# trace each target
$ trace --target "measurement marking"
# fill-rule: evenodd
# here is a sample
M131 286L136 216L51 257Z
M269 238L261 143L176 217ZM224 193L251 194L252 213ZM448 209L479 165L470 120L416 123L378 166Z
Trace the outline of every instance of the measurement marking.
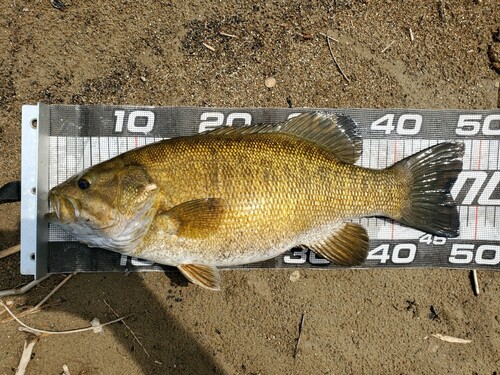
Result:
M56 158L59 159L59 141L60 137L57 137L56 148ZM56 182L59 183L59 168L56 168ZM59 164L57 161L56 165L58 166ZM50 167L49 170L51 169Z
M476 206L475 209L475 215L474 232L474 240L477 240L477 236L478 220L478 212L479 206Z
M396 161L397 153L397 145L396 141L394 141L393 145L393 165ZM391 240L394 240L395 224L394 220L393 222L392 220L391 227Z
M68 147L69 143L67 139L65 141L65 145L66 155L70 155L70 153L68 151ZM65 170L67 174L68 168L68 159L70 159L66 157L65 160ZM66 175L65 176L66 178Z
M474 233L474 240L478 239L477 238L478 217L478 214L479 206L476 206L475 210L475 214ZM477 168L479 171L481 167L481 163L482 145L482 140L483 139L479 140L479 150L478 159Z
M462 209L463 207L466 211L466 225L465 225L467 229L469 226L469 207L467 206L462 206Z
M490 142L487 142L485 145L485 146L486 164L484 169L487 170L489 169L490 158L489 154L490 148Z

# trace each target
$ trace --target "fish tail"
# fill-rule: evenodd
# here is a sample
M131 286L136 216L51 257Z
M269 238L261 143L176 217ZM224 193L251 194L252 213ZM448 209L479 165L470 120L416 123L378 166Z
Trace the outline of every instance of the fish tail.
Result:
M436 235L448 237L457 237L459 233L459 214L455 202L450 193L452 187L462 169L462 158L464 154L464 143L446 142L432 146L406 158L400 161L390 168L396 171L407 193L398 215L393 218L408 226Z

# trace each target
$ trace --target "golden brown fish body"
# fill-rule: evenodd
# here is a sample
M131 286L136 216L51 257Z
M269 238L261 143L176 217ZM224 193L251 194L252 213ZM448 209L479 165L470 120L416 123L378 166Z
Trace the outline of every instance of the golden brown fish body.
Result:
M219 285L217 266L244 264L272 258L295 246L305 246L339 264L358 265L365 260L368 249L368 238L365 228L348 221L358 217L378 215L386 216L427 231L452 236L458 234L458 215L448 192L461 167L462 145L449 143L427 149L384 170L370 170L353 164L360 153L361 141L352 120L344 116L321 114L305 114L280 125L220 129L207 134L171 139L130 151L86 170L52 190L51 201L56 211L48 216L82 242L165 264L177 266L190 281L215 290Z
M148 164L148 172L162 193L157 196L157 205L164 211L164 202L168 202L166 209L202 199L208 199L214 202L200 202L203 212L205 204L218 206L214 211L195 213L196 225L190 225L179 233L175 230L176 222L168 215L158 215L143 242L131 254L160 262L167 257L176 265L184 262L219 265L243 264L271 258L295 246L312 243L325 238L344 221L352 218L396 211L401 201L392 198L405 188L392 171L370 170L341 162L333 155L309 142L289 135L276 133L223 136L208 136L202 135L177 139L154 148L145 148L133 154L125 155L126 163Z

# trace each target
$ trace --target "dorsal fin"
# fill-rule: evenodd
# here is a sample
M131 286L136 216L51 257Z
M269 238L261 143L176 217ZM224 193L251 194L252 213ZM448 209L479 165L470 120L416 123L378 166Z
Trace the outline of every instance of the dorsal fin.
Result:
M303 114L291 119L284 123L280 131L301 137L324 147L335 155L340 160L347 163L355 163L361 155L362 149L362 140L358 132L357 124L349 117L343 114L338 114L319 112L313 112Z
M318 145L324 148L335 155L340 160L347 163L355 163L361 155L362 149L362 140L358 133L356 123L349 117L345 115L321 112L313 112L309 113L305 113L279 124L263 124L238 127L226 126L209 131L208 134L227 135L261 133L269 133L278 132L293 135L305 139Z

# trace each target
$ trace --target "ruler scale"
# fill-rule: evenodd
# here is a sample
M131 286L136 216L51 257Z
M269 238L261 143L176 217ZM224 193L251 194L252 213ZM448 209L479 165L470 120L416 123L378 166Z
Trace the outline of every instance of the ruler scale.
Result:
M75 240L56 226L48 226L42 215L48 210L47 193L49 189L83 169L134 148L172 137L190 135L225 125L248 125L252 123L278 123L305 111L319 110L348 114L358 123L363 140L363 153L357 165L370 168L384 168L427 147L445 141L460 141L466 145L462 171L451 192L457 203L461 220L460 238L448 239L430 235L382 218L363 218L356 221L366 227L371 241L368 259L362 268L384 267L457 268L476 268L500 270L500 110L362 109L209 108L189 107L83 106L40 104L36 106L23 106L23 140L22 153L32 155L23 159L21 273L42 277L45 273L162 270L166 268L140 259L134 259L105 250L89 248ZM325 268L339 268L308 250L292 249L288 253L268 261L235 268L284 268L288 267ZM37 120L36 129L31 125L33 118Z

